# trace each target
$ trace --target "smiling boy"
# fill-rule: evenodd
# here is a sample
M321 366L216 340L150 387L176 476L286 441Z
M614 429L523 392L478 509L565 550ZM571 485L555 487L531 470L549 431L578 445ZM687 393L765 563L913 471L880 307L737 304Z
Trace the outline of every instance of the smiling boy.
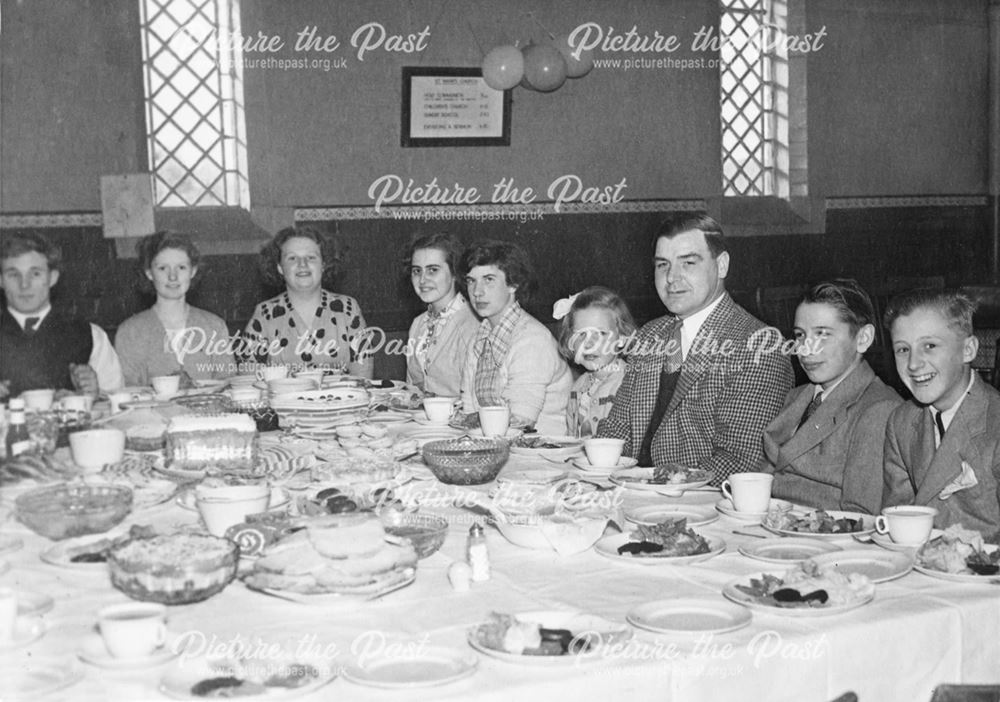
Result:
M883 449L887 419L901 401L897 393L877 378L863 356L874 340L874 310L869 297L855 280L839 279L817 284L806 292L795 312L796 353L810 383L791 390L782 409L764 431L764 460L760 470L775 473L772 494L776 497L817 508L847 510L877 513L881 506Z
M1000 532L1000 393L985 383L970 367L979 347L971 325L975 305L964 295L945 291L917 290L892 300L884 318L891 334L897 371L907 388L913 393L913 401L901 405L890 417L886 435L883 507L904 504L929 505L939 510L934 525L940 528L961 523L964 527L979 530L989 540Z

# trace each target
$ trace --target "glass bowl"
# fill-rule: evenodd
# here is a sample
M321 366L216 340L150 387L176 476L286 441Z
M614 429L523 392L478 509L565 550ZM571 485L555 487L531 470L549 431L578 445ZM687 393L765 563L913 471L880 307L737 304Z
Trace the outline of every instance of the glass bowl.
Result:
M500 438L473 438L467 435L459 438L434 441L426 443L421 449L423 459L437 479L445 484L466 485L482 484L494 480L509 457L509 442Z
M108 559L112 584L133 599L170 605L187 604L205 600L222 591L235 578L239 557L239 548L236 543L227 539L201 534L176 533L145 539L132 539L111 550Z
M426 514L410 513L389 509L384 511L379 515L387 534L407 539L412 543L419 559L423 559L438 551L446 539L449 527L448 521L442 517Z
M132 509L133 491L127 487L105 485L101 486L64 483L35 489L18 496L14 504L18 519L35 532L52 540L58 540L90 534L103 533L122 522Z

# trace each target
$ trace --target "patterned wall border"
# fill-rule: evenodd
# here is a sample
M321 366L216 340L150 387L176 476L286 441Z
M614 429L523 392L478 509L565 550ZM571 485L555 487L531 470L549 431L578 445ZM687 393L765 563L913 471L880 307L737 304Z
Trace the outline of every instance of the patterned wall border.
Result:
M980 196L898 196L876 197L838 197L826 199L826 209L859 209L901 207L943 207L984 206L989 203L986 195Z
M706 210L705 200L636 200L610 204L570 203L563 204L557 214L552 203L524 204L493 204L429 206L383 206L377 213L373 206L359 207L297 208L293 212L295 221L361 220L370 219L391 219L403 221L451 220L449 219L526 221L547 216L570 214L596 214Z
M552 203L521 205L500 205L494 204L434 206L386 206L376 213L373 207L319 207L297 208L293 211L295 221L363 220L372 219L424 220L439 219L468 219L472 220L505 219L520 221L559 214L598 214L703 210L707 208L705 200L691 199L687 200L636 200L606 205L601 204L569 203L562 205L560 213L556 213ZM898 196L876 197L835 197L826 199L827 210L899 207L944 207L987 206L989 197L983 196ZM97 212L30 214L0 214L0 229L72 227L76 226L99 227L103 225L103 216Z
M101 212L91 213L64 213L42 214L0 214L0 229L39 228L52 228L82 226L95 226L99 227L103 225L103 218Z

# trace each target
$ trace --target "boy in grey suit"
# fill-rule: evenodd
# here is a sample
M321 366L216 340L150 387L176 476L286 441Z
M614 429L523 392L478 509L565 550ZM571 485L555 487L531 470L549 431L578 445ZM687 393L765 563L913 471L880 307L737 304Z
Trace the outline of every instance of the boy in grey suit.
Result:
M890 417L886 435L883 506L915 504L936 507L935 527L943 528L956 524L980 531L988 541L1000 536L1000 393L988 385L970 368L979 347L971 325L975 305L964 295L947 291L917 290L894 299L886 312L886 324L891 333L897 370L914 399L900 406Z
M874 310L870 298L854 279L839 279L817 284L806 292L795 312L794 332L800 364L811 382L791 390L780 413L764 430L764 460L760 470L774 474L773 496L815 508L860 511L874 515L881 508L883 450L888 416L902 402L898 394L877 378L863 356L874 341Z

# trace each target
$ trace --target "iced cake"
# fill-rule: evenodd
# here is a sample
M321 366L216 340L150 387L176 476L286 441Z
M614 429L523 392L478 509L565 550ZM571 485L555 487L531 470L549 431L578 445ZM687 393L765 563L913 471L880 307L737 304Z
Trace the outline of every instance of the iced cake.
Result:
M251 472L255 469L257 449L257 431L255 422L246 414L224 414L215 416L184 415L172 418L166 432L166 462L169 467L176 470L211 470L215 472Z

